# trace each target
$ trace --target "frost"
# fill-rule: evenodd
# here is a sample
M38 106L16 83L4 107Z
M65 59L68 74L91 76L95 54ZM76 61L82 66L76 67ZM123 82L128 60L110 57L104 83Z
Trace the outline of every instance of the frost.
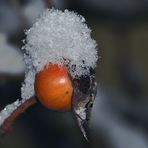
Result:
M31 97L34 93L34 82L35 74L41 70L42 70L45 65L49 63L59 64L59 65L63 64L67 65L67 67L72 78L79 77L82 75L88 75L90 71L90 68L94 68L96 66L97 56L96 42L92 39L90 35L91 31L87 26L83 17L73 12L66 10L63 12L59 10L51 9L47 9L32 27L32 28L26 31L26 41L25 39L26 44L23 48L25 51L25 58L27 69L25 80L22 87L22 98L27 99Z
M24 101L22 100L23 101L16 100L15 102L6 106L0 113L0 126L4 123L5 119L6 119L12 114L14 110L18 108Z

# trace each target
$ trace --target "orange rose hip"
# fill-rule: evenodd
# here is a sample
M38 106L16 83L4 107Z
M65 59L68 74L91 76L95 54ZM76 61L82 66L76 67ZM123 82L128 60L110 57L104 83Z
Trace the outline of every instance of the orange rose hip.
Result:
M35 93L41 103L45 106L50 109L56 110L60 110L64 111L69 109L71 106L71 102L73 91L73 89L71 81L67 71L67 67L62 65L52 64L47 64L49 65L45 66L43 70L36 74L34 88L35 86Z

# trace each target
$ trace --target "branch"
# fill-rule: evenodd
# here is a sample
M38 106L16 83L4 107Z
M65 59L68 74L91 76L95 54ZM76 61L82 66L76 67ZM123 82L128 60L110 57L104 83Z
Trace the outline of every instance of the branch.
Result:
M44 2L47 8L50 8L51 6L51 0L44 0Z
M19 115L22 113L28 108L36 103L37 101L35 97L31 97L31 98L27 100L21 104L20 105L20 106L15 109L10 115L10 116L6 118L0 127L0 133L1 135L5 135L7 133L11 130L13 124Z

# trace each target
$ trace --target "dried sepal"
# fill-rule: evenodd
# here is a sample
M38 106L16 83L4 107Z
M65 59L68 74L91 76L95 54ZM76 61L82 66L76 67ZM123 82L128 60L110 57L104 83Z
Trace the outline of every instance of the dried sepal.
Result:
M18 100L13 103L6 106L0 113L0 134L3 135L4 135L10 131L14 122L21 113L22 113L28 108L37 102L35 97L31 97L30 99L24 100L18 101L20 100Z
M94 76L91 76L90 79L90 87L87 94L85 94L79 90L78 86L74 86L74 93L72 105L72 109L74 116L75 119L77 124L86 140L88 141L88 133L87 133L89 126L89 122L91 118L91 113L92 109L96 94L97 90L97 83L95 81Z

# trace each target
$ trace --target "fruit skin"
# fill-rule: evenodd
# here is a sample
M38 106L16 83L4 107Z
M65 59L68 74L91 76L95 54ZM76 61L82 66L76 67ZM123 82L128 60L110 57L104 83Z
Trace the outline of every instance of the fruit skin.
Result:
M48 108L54 110L65 111L70 109L71 107L71 102L73 93L73 89L71 81L67 71L67 67L63 65L51 64L49 64L45 66L43 70L36 74L34 88L35 86L35 91L36 95L41 103Z

